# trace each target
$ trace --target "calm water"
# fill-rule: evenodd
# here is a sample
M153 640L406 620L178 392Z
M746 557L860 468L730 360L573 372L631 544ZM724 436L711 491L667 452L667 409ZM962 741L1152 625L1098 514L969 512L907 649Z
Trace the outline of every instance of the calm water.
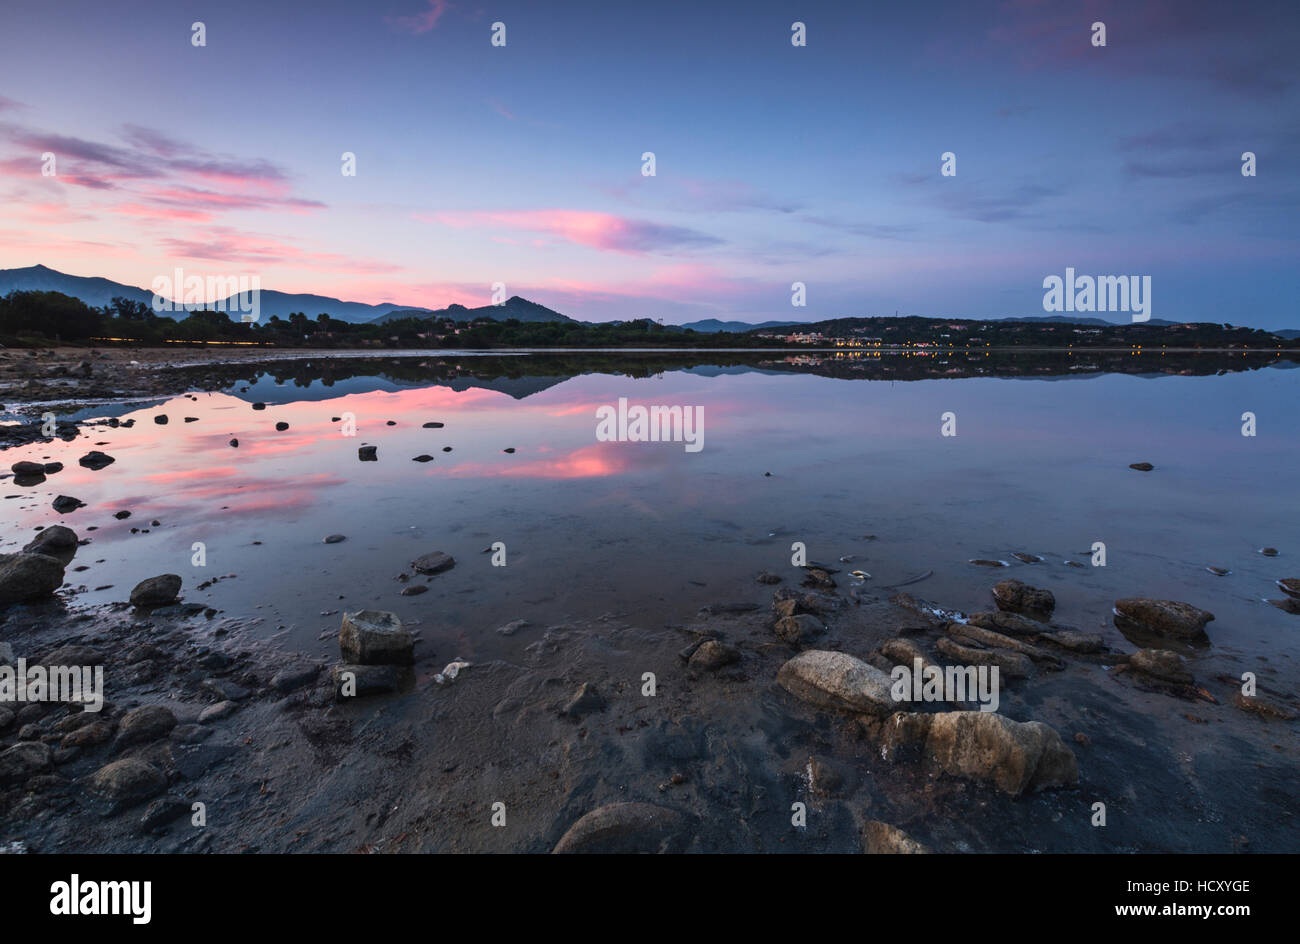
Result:
M122 411L92 410L137 420L133 429L96 429L72 443L41 444L5 451L5 464L35 458L63 461L66 469L32 489L5 482L3 551L25 544L34 527L60 522L91 538L68 573L82 604L124 599L138 579L167 571L183 575L185 600L266 619L259 630L307 653L333 654L334 643L317 636L338 626L338 610L380 606L418 623L438 654L506 658L530 639L501 637L492 630L519 617L543 626L614 611L649 623L680 622L705 603L765 599L753 578L764 569L790 577L791 542L804 541L812 558L829 562L850 554L878 587L934 570L909 592L966 611L989 608L988 587L1011 575L1055 592L1058 620L1086 629L1105 627L1112 644L1129 649L1109 621L1114 598L1137 595L1182 599L1215 612L1213 652L1263 654L1293 680L1300 620L1262 602L1281 595L1273 581L1300 574L1296 497L1300 492L1300 371L1275 367L1216 376L1088 375L1050 379L852 380L733 367L681 369L642 379L595 371L568 377L537 356L535 374L512 378L461 378L447 386L373 376L279 384L270 378ZM704 448L692 454L679 443L598 442L595 411L622 396L635 404L703 407ZM437 549L458 561L420 596L403 597L397 577L414 558ZM90 447L115 455L116 463L96 473L76 465ZM1087 562L1094 541L1107 544L1107 567L1071 568L1064 560ZM61 517L49 505L58 493L80 497L88 506ZM359 434L347 438L332 417L355 413ZM1013 567L993 571L968 564L970 558L1006 559ZM486 546L505 543L508 566L493 568ZM941 414L956 413L956 437L940 436ZM1257 414L1258 436L1240 435L1245 411ZM193 543L206 544L207 567L191 566ZM359 462L357 449L377 444L379 461ZM1042 564L1018 564L1015 550L1043 556ZM1146 475L1126 467L1144 459L1157 467ZM1271 560L1256 552L1268 544L1282 552ZM200 581L236 574L201 592ZM1227 578L1206 573L1208 565L1231 569ZM321 539L337 532L348 540L328 546Z

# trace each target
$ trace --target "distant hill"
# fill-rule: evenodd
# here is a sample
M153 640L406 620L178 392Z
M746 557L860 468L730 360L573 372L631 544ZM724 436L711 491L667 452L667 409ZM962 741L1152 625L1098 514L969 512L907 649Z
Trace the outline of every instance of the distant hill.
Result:
M388 312L372 319L372 323L385 323L390 321L413 317L428 319L450 319L456 321L470 321L483 318L499 321L514 319L524 322L553 322L576 323L576 320L519 296L513 296L501 304L471 308L458 304L453 304L443 309L432 311L421 309L401 309Z
M1300 338L1300 329L1285 329L1273 331L1272 333L1280 337L1288 339L1293 339Z
M715 319L708 319L680 325L681 329L692 329L698 332L711 333L725 332L730 333L740 333L755 330L789 326L798 324L798 322L774 321L767 321L755 324L738 321L723 321Z
M96 307L107 306L115 295L151 305L153 297L152 291L103 278L74 276L40 265L30 267L0 270L0 296L16 290L55 291L78 298L87 304ZM273 316L287 318L292 312L302 312L312 319L323 312L339 320L354 323L366 322L400 307L391 303L373 305L312 294L294 294L262 289L260 293L261 318L265 320ZM184 308L190 311L217 307L212 303L191 303ZM179 312L163 312L177 318ZM234 306L227 304L226 311L235 310Z

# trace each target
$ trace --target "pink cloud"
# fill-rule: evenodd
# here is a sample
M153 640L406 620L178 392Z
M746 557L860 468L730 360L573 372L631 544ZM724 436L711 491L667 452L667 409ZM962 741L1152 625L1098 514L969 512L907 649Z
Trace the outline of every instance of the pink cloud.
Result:
M705 234L685 228L632 219L602 212L564 209L540 209L542 210L447 212L429 214L417 213L413 217L421 222L436 223L456 228L495 227L539 232L576 244L607 251L635 254L712 245L721 241Z
M428 8L421 12L410 16L390 17L385 17L385 22L401 30L417 35L428 32L434 28L439 20L451 5L447 0L427 0Z

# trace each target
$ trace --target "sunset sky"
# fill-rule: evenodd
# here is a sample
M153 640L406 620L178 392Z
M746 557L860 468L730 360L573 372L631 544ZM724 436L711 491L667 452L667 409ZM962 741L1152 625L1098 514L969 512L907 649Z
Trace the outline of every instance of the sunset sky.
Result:
M1300 2L1166 0L856 3L454 2L439 0L58 3L6 0L0 13L0 269L37 264L148 288L157 274L259 275L262 288L431 307L488 304L492 283L578 318L801 320L850 315L1042 316L1043 278L1071 267L1084 274L1152 276L1152 317L1300 329ZM807 283L807 308L791 308L791 281ZM791 22L807 23L807 47L791 46ZM957 177L940 176L940 154L956 153ZM1258 176L1241 175L1242 151L1257 154ZM643 151L656 153L657 176L641 176ZM1107 47L1091 45L1093 22L1106 23ZM506 47L489 44L495 21L506 23ZM42 177L42 153L56 154L57 175ZM342 153L356 154L357 176L342 176ZM207 46L191 45L193 22L205 23Z

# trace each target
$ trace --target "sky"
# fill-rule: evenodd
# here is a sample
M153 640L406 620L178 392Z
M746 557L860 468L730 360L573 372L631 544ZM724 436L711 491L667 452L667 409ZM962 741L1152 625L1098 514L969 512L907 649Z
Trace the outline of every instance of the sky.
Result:
M1043 315L1044 278L1065 273L1151 276L1151 317L1300 329L1300 4L1290 0L961 0L889 4L798 2L452 2L448 0L58 3L6 0L0 10L0 269L38 264L149 288L158 275L258 276L262 288L433 308L491 303L494 284L579 319L790 320L901 314L976 318ZM792 45L792 23L806 24L806 46ZM1256 176L1242 176L1244 151L1256 154ZM955 154L955 177L940 173L944 152ZM804 283L806 306L792 305L792 283ZM505 24L505 46L492 45L493 23ZM1105 23L1106 46L1093 45L1095 22ZM355 176L343 174L343 153L355 154ZM643 175L645 152L654 152L655 175ZM204 25L206 46L192 44L196 22Z

